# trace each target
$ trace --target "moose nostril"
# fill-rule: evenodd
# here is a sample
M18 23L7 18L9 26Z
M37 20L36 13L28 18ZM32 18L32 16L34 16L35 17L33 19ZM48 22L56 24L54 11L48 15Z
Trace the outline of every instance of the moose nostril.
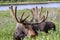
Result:
M31 37L35 37L35 35L31 35Z
M31 33L30 37L35 37L35 33Z
M29 32L28 36L29 35L31 37L35 37L36 34L33 32Z

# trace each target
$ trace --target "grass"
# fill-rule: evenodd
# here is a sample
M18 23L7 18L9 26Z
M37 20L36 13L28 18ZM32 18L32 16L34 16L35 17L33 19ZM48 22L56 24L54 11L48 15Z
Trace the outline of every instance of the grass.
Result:
M10 11L0 11L0 40L13 40L13 32L16 25L16 21L12 18L9 12ZM56 19L53 20L54 16L52 19L53 21L56 25L56 31L54 33L51 29L48 34L47 34L43 32L37 32L39 33L38 36L36 36L35 40L60 40L60 23L59 25L60 21L59 23L60 18L59 20L60 14L59 16L60 12L60 8L52 8L46 9L47 8L43 9L43 13L47 13L44 11L48 10L50 15L51 14L52 14L54 12L56 16ZM28 9L26 10L19 10L17 13L18 16L21 16L22 12L25 12L24 18L28 15L30 15L30 17L29 16L28 20L32 18L31 17L32 16L30 12ZM25 38L23 39L25 40L30 40L32 39L27 37ZM52 17L47 17L50 18ZM52 11L53 9L53 12ZM29 14L29 13L30 13L30 14Z

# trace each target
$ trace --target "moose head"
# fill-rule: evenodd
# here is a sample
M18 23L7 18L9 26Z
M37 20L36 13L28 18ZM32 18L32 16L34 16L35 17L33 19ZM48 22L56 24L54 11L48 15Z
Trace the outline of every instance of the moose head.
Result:
M13 37L14 35L14 40L21 40L22 37L22 39L27 35L31 37L34 37L35 35L35 33L32 28L31 25L26 25L29 24L25 22L26 20L29 16L28 16L24 19L22 19L23 15L25 14L23 13L21 17L21 18L17 17L16 15L17 11L17 7L16 6L14 11L13 9L13 6L10 6L9 9L10 9L10 13L12 16L16 21L17 22L16 27L14 31Z

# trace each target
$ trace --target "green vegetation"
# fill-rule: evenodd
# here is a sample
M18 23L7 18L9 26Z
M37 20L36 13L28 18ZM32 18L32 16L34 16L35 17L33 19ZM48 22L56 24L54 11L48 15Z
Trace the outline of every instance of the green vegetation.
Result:
M12 18L12 16L10 15L9 11L0 11L0 40L13 40L13 32L16 25L16 21ZM44 32L39 32L39 35L38 36L36 36L36 40L60 40L60 21L59 21L60 19L59 18L60 17L60 8L48 8L48 9L45 8L43 9L43 13L46 13L46 10L48 10L49 11L49 15L55 13L56 16L56 19L54 19L54 16L51 21L53 21L56 24L56 31L54 32L51 30L51 31L50 30L48 34L44 33ZM25 14L24 17L30 13L30 16L31 14L30 11L27 9L27 10L21 10L17 12L17 15L20 16L23 12L25 12ZM24 40L30 40L30 38L27 37ZM31 19L31 16L28 18L28 20ZM51 17L48 17L48 19L51 19ZM54 19L54 20L53 19Z

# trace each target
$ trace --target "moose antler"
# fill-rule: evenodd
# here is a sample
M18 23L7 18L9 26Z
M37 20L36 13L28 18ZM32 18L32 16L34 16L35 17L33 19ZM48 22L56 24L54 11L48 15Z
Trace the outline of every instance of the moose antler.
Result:
M26 21L26 19L31 15L28 15L25 19L20 22L22 22Z
M44 17L40 18L46 20L48 16L48 10L46 16L42 16Z
M46 20L48 16L48 11L47 10L47 14L45 18Z
M21 18L16 16L17 11L17 7L16 6L14 11L13 8L13 6L11 6L9 7L10 11L10 12L13 18L15 18L18 23L23 22L29 17L29 15L23 20L22 18L24 14L25 13L22 14L21 19L19 19Z
M19 23L19 21L16 15L17 9L17 8L16 6L14 11L13 8L13 6L11 6L9 7L10 11L10 12L13 18L15 18L18 23Z
M37 6L35 9L34 7L31 11L32 14L34 19L35 19L36 22L40 21L38 10Z
M36 7L37 8L33 8L31 11L32 14L34 19L36 20L34 21L38 21L38 8Z
M41 21L41 15L43 7L41 7L39 17Z
M34 7L31 11L32 14L34 19L38 22L43 21L41 20L45 21L47 19L48 15L48 10L47 13L46 17L44 16L41 17L42 8L44 7L41 7L40 16L39 14L37 6L35 9Z
M27 23L23 21L25 21L27 21L26 20L29 16L29 15L23 20L22 19L22 18L24 14L24 12L22 15L20 20L19 16L18 19L16 15L17 9L17 7L15 7L15 11L13 10L13 6L11 6L9 7L11 15L15 18L18 23L22 22L27 25L27 24L31 25L32 24L39 24L43 22L44 20L43 18L41 21L37 22L27 22Z
M21 17L20 21L22 21L22 20L24 13L24 11Z

